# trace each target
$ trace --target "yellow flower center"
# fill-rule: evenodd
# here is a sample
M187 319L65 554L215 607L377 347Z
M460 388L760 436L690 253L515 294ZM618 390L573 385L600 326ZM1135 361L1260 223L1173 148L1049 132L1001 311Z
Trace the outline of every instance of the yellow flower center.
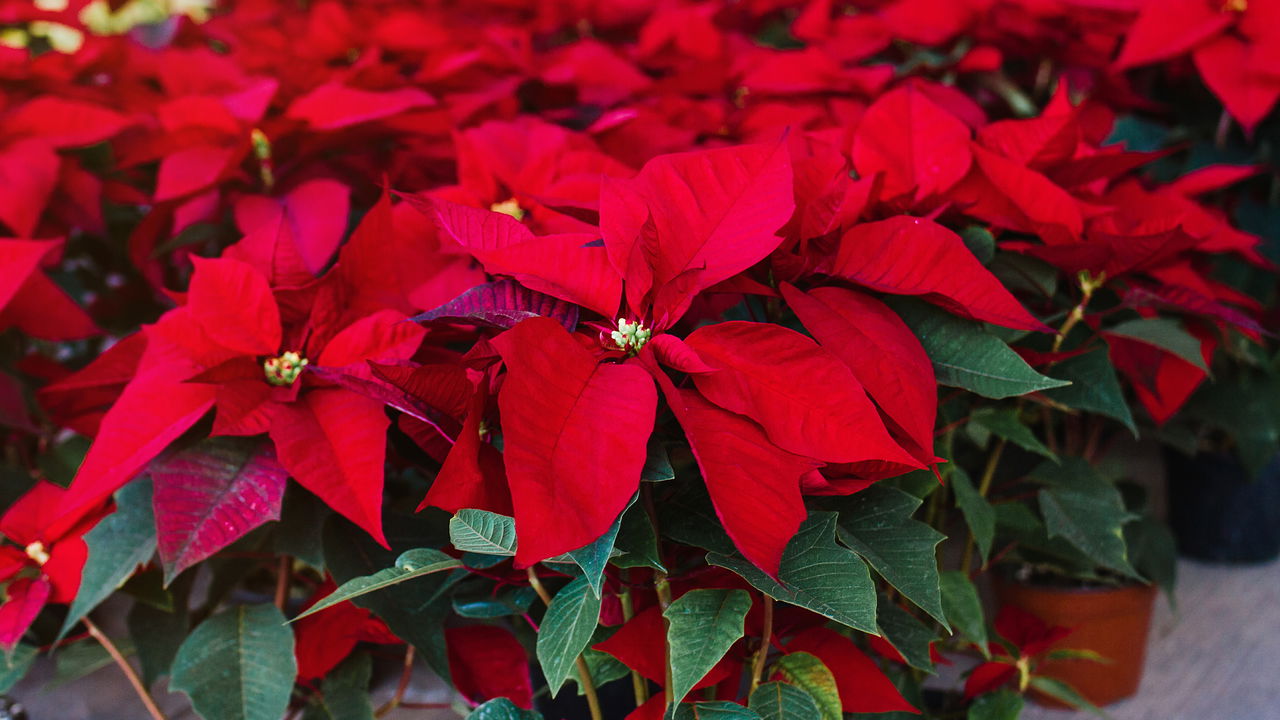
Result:
M33 561L41 566L49 562L50 556L42 542L36 541L28 545L25 550L26 555Z
M1248 0L1224 0L1222 7L1222 12L1229 12L1242 13L1246 11L1248 7Z
M511 198L505 201L494 203L489 207L491 211L508 215L512 217L518 221L522 221L526 213L520 206L518 200Z
M273 385L285 387L292 385L301 373L309 361L297 352L289 351L277 357L268 358L263 364L264 372L267 382Z

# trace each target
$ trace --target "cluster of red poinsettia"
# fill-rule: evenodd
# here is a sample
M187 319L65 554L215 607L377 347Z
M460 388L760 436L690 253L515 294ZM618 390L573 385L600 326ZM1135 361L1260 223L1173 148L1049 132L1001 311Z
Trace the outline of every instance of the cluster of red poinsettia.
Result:
M1001 251L1032 257L1114 293L1123 308L1178 317L1208 361L1225 326L1258 334L1253 302L1206 275L1205 258L1227 252L1260 264L1254 239L1196 197L1252 175L1256 168L1213 166L1158 187L1134 172L1158 155L1106 144L1118 112L1145 104L1122 70L1190 54L1208 86L1247 130L1257 125L1280 93L1277 2L1215 2L971 0L656 2L224 2L203 22L177 16L121 34L104 34L85 18L95 3L3 3L6 24L52 23L80 37L73 49L44 48L33 30L21 47L1 47L0 184L0 326L46 341L89 340L100 352L86 366L68 366L50 343L28 341L14 371L34 380L43 428L30 417L19 389L0 388L0 421L25 438L72 430L94 441L68 490L41 482L0 521L8 602L0 609L0 643L15 645L45 604L73 599L84 552L79 535L105 513L114 492L192 437L263 437L244 504L226 511L218 536L189 544L191 489L153 470L160 555L181 572L278 513L287 476L384 545L384 468L419 462L435 474L422 506L481 509L515 518L518 569L579 549L603 535L637 494L651 437L688 448L726 534L745 558L771 576L806 515L805 496L852 494L884 478L933 466L938 380L918 334L885 298L915 296L957 317L1045 337L1064 311L1051 296L1014 295L978 257L960 228L990 232ZM1141 338L1107 333L1107 312L1081 314L1157 423L1171 416L1206 375L1202 365ZM835 670L846 712L910 709L869 658L811 615L772 627L785 652L809 651ZM303 680L321 677L358 640L388 640L385 628L352 607L353 618L298 625ZM600 647L655 683L663 684L662 614L653 602ZM520 645L486 626L450 629L456 683L474 700L493 693L467 674L466 640L526 663ZM702 680L723 699L735 699L745 648ZM1022 351L1032 366L1047 366L1090 348ZM746 585L719 571L687 580L687 588ZM304 637L327 624L344 650ZM50 277L89 289L75 301ZM389 431L416 450L389 452Z

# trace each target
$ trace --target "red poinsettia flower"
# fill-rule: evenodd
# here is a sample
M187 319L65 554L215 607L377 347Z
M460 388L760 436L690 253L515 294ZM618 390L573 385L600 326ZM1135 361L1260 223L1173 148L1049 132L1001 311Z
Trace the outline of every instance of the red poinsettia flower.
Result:
M311 683L320 680L347 657L359 642L401 644L401 640L389 631L384 622L367 610L347 601L336 605L323 612L304 617L292 624L295 637L295 655L297 663L297 677L299 681ZM303 611L331 594L338 587L331 578L326 578L302 607Z
M300 483L382 542L381 504L387 419L379 402L319 380L304 372L309 364L367 374L366 360L396 361L410 358L422 339L423 331L392 310L373 313L344 326L337 324L343 315L325 284L274 296L265 277L250 265L233 259L198 260L185 303L142 331L148 342L135 376L102 421L98 435L72 485L69 512L101 501L135 474L215 406L214 435L270 435L282 466Z
M977 665L966 681L963 693L967 699L996 689L1017 678L1024 690L1034 663L1049 650L1055 643L1071 634L1071 628L1048 625L1034 615L1014 606L1006 605L1001 608L994 622L997 633L1012 646L1013 652L1000 643L990 643L989 647L993 660Z
M46 603L71 603L77 593L88 550L82 536L100 520L103 513L96 511L69 525L64 519L63 507L67 497L65 489L43 479L30 489L0 517L0 531L13 545L0 545L0 583L5 583L5 601L0 607L0 649L11 652Z

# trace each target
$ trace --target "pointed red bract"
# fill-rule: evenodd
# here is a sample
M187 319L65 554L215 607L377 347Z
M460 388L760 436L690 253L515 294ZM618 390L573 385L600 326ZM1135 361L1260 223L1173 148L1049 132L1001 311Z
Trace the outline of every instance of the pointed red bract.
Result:
M958 315L1017 329L1049 330L1019 303L994 275L979 263L957 234L930 220L906 216L899 216L882 221L857 225L844 235L832 270L834 274L879 291L894 294L917 295Z
M773 442L789 452L829 462L856 462L868 460L892 460L915 465L915 461L889 435L879 415L849 368L827 351L800 333L775 325L734 321L702 327L689 335L686 342L702 360L719 371L693 376L698 390L711 401L729 411L748 416L760 424Z
M0 606L0 648L7 653L12 652L41 611L49 597L51 588L49 583L41 578L29 578L23 577L15 580L7 585L5 591L7 598Z
M792 638L786 645L786 652L806 652L818 658L832 673L836 681L843 711L849 713L905 712L919 714L919 710L906 701L897 688L872 659L865 654L848 637L828 628L818 627L806 630Z
M886 93L866 110L854 136L851 153L855 167L860 176L883 173L883 196L893 198L913 193L915 201L946 191L968 172L972 160L969 148L970 130L957 118L937 105L915 88L909 86Z
M266 279L252 266L235 260L221 259L208 260L195 258L195 269L188 293L188 304L193 318L213 341L230 350L249 355L273 355L280 349L281 335L280 314Z
M489 625L470 625L462 627L452 627L445 630L449 667L454 687L469 701L477 704L496 697L506 697L519 707L529 709L533 704L532 686L528 666L529 660L523 647L511 632L501 627Z
M519 541L516 561L525 566L588 544L605 532L637 490L656 411L656 391L648 375L639 366L601 364L555 320L532 317L492 340L507 366L507 376L499 395L504 442L504 457L511 490Z
M274 451L254 440L210 439L152 464L149 471L154 484L154 498L158 549L168 577L174 577L190 566L210 556L264 523L279 518L287 475L276 459Z
M837 287L817 288L806 294L788 284L782 284L781 290L787 303L814 338L852 370L854 375L875 402L915 445L912 453L919 461L932 461L933 433L937 408L937 385L931 361L913 332L891 309L868 295Z

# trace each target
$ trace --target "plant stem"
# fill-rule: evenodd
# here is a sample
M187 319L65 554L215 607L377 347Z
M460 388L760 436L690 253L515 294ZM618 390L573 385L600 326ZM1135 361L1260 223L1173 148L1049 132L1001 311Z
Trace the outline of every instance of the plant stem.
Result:
M630 579L630 569L622 569L621 575L623 590L619 596L624 622L629 621L634 617L634 605L629 583ZM637 708L649 699L649 694L647 682L637 671L631 669L630 674Z
M292 564L292 558L287 555L280 557L277 570L277 581L274 598L274 605L283 612L288 601L289 587L291 578Z
M588 702L592 720L603 720L603 715L596 689L588 667L581 654L575 660L579 682ZM537 576L534 566L528 566L527 571L527 576L531 585L544 604L549 607L552 601L550 594Z
M756 654L753 665L750 692L753 693L759 686L762 678L767 656L771 646L773 628L774 602L773 598L766 594L762 594L764 602L763 610L764 614L760 646Z
M124 674L130 683L149 714L153 720L166 720L165 716L158 707L140 678L134 669L116 646L100 628L87 617L81 621L87 628L91 636L101 644Z
M651 483L641 482L641 495L658 547L659 560L664 567L672 567L662 559L661 542L661 535L658 523L656 508L652 495ZM670 606L672 602L671 592L666 572L655 569L653 580L660 607L664 615L664 633L669 631L668 623L665 617L665 612ZM670 690L673 686L669 644L664 635L664 654L665 668L663 689L667 694L667 705L671 704Z
M415 653L415 647L411 644L407 644L401 676L394 695L375 712L375 717L382 717L403 704L403 699L411 680Z
M985 498L989 491L1000 459L1006 444L1006 440L1001 438L993 449L989 457L980 480L978 492L981 497ZM970 574L975 541L972 529L967 534L961 569L966 576Z

